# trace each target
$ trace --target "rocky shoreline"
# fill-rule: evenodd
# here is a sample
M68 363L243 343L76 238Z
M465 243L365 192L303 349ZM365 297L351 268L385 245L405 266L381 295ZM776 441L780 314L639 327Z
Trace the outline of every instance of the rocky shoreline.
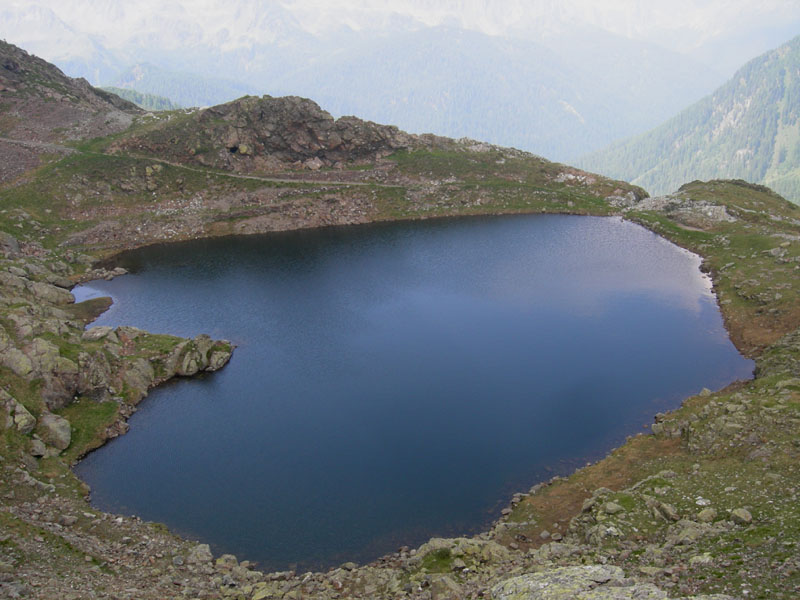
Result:
M514 498L498 523L489 532L470 538L434 539L417 549L404 548L362 567L349 563L325 573L263 573L227 554L214 560L207 546L180 540L158 526L136 518L102 514L85 504L85 487L74 481L71 495L52 478L34 476L59 456L70 460L126 430L125 421L150 388L172 377L219 369L231 357L231 344L200 336L192 340L154 335L132 328L83 327L104 306L82 306L71 302L72 269L87 268L88 257L67 255L75 261L69 265L35 244L21 244L7 234L3 239L2 304L9 309L0 340L0 362L20 380L40 379L41 410L31 411L9 393L3 392L7 428L30 440L20 449L18 465L3 461L9 480L15 483L6 512L16 520L43 533L24 538L6 537L18 547L48 545L48 535L70 542L88 568L84 589L97 589L97 581L128 581L129 586L96 597L124 598L161 597L220 598L362 598L387 597L434 598L668 598L666 588L688 597L723 599L733 595L690 595L696 588L683 579L718 562L713 553L693 551L701 540L741 535L753 528L760 515L751 504L701 496L688 503L680 491L685 479L703 477L703 464L694 462L686 473L664 468L616 491L602 486L592 490L575 515L565 521L548 523L531 507L599 466L587 467L569 478L556 478ZM788 376L797 372L798 335L794 333L764 355L784 357L771 363L759 361L758 379L714 394L704 393L673 414L657 416L652 436L637 436L673 448L676 442L686 445L692 461L710 461L714 452L728 452L733 444L752 449L747 456L772 457L775 435L760 428L771 409L761 400L763 381L771 382L765 396L793 409L800 380ZM113 404L115 409L79 452L69 452L72 440L68 418L58 414L78 394L98 406ZM30 573L23 579L0 568L0 588L11 596L82 598L84 592L66 593L60 582ZM113 276L114 271L89 271L79 279ZM647 530L660 541L636 542ZM79 576L69 586L81 590ZM785 476L772 472L773 479L780 482ZM685 416L699 403L703 409Z

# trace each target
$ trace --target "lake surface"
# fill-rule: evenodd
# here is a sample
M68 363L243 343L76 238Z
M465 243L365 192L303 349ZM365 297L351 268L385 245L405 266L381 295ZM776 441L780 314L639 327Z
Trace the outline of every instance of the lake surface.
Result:
M533 215L440 220L332 228L150 247L125 256L119 261L135 273L74 290L79 299L110 294L116 302L95 324L137 326L156 332L190 336L203 332L238 344L230 365L210 376L176 381L153 391L130 421L131 431L88 456L75 469L91 486L93 503L102 509L166 523L176 531L211 543L212 549L256 561L265 569L326 567L346 561L369 561L404 544L416 545L435 535L472 534L496 518L512 493L596 459L691 394L752 376L753 363L741 357L729 340L698 258L636 225L613 218Z

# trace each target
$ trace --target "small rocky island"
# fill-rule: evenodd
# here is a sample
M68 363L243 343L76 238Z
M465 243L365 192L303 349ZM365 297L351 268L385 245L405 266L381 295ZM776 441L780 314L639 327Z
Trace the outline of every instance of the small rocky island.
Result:
M737 181L691 182L665 197L648 198L644 190L521 152L472 141L411 135L353 118L335 120L309 100L249 97L220 107L152 114L61 73L58 68L0 41L0 434L0 595L12 598L290 598L455 598L540 599L793 598L800 589L798 496L800 452L800 209L764 187ZM471 538L433 539L416 549L404 547L365 566L348 563L324 573L261 572L244 557L213 556L207 545L179 538L160 524L99 512L88 503L88 489L69 469L82 455L125 430L125 420L151 387L170 378L222 368L231 355L232 344L202 335L187 340L128 328L83 328L108 306L108 298L76 303L69 290L76 282L115 274L93 267L118 251L158 242L339 224L455 215L541 212L623 216L702 256L735 345L758 363L755 379L688 398L675 413L656 415L651 434L634 436L602 461L515 495L492 530Z

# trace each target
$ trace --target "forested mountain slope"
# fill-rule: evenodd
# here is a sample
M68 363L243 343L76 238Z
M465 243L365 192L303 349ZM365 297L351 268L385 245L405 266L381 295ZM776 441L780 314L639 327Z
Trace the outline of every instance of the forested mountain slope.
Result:
M800 36L786 44L749 62L736 73L733 78L709 96L696 103L654 130L585 157L578 162L582 167L634 182L654 194L666 193L685 182L697 179L736 178L767 185L795 202L800 201Z

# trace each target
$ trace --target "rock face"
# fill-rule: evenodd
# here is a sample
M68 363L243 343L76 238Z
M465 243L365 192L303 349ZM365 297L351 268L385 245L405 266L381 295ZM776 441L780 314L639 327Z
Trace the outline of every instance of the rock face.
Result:
M382 157L415 143L416 137L405 133L395 127L376 124L351 117L334 118L311 100L295 97L276 98L266 96L242 98L229 103L209 108L188 117L188 121L168 122L153 131L120 142L116 148L148 152L168 158L237 171L267 171L301 167L313 170Z

